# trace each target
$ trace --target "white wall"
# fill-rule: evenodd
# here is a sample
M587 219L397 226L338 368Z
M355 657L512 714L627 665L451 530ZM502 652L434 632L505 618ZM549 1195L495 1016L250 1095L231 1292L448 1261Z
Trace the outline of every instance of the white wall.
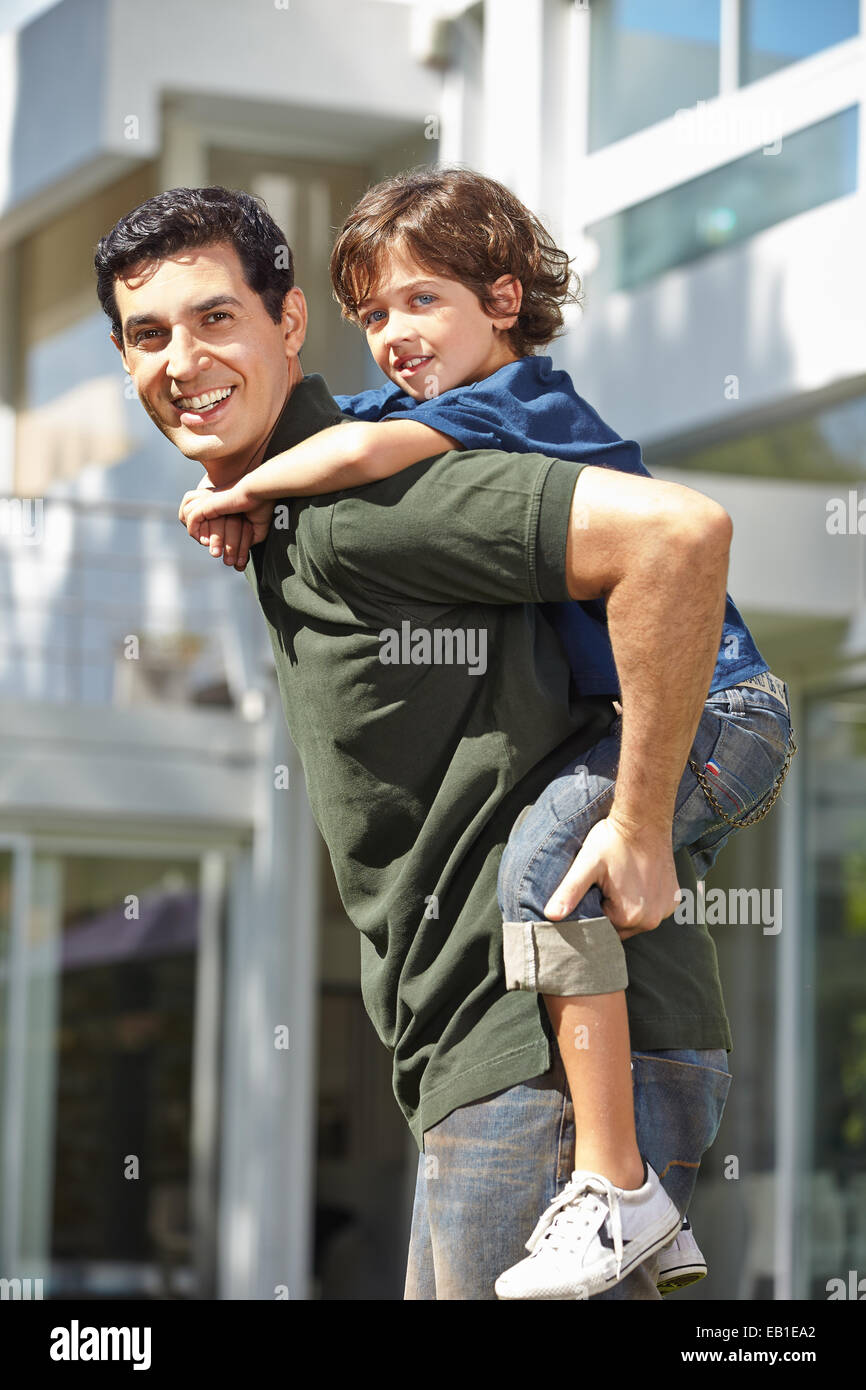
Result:
M763 406L866 374L866 277L862 272L865 196L860 192L791 218L739 244L667 272L631 293L619 292L594 302L591 277L586 283L587 311L556 352L557 362L572 374L578 390L621 435L636 438L642 445L708 425L730 424ZM737 377L735 398L727 380Z
M319 111L326 118L332 141L342 126L344 143L350 147L359 127L403 119L419 122L439 105L440 77L409 57L410 9L377 0L285 0L239 5L236 0L192 0L179 6L174 0L64 0L17 31L2 36L0 70L8 96L0 104L0 216L78 171L83 180L95 178L101 160L113 173L134 161L155 157L161 146L164 97L175 93L192 94L220 105L230 100L272 105L282 111L285 137Z

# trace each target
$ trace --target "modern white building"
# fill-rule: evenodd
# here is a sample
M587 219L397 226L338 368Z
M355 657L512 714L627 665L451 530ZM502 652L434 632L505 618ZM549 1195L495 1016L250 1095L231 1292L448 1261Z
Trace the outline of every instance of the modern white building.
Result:
M94 293L92 248L120 214L162 188L218 182L262 195L293 246L312 320L302 364L345 392L378 382L360 338L331 303L326 266L334 228L370 181L417 162L464 162L505 181L546 220L581 272L585 302L551 352L606 421L641 443L649 468L718 497L735 520L730 589L772 667L791 687L800 752L772 817L726 850L706 886L734 1036L734 1081L721 1133L703 1168L692 1216L713 1277L678 1298L827 1298L827 1280L866 1269L866 363L863 245L866 43L859 0L485 0L281 0L239 8L232 0L60 0L0 35L0 890L0 1276L44 1278L46 1296L171 1295L202 1298L400 1298L416 1152L391 1094L389 1064L359 1000L357 935L343 914L277 702L264 626L244 581L192 546L175 519L177 498L198 476L154 430L129 390Z

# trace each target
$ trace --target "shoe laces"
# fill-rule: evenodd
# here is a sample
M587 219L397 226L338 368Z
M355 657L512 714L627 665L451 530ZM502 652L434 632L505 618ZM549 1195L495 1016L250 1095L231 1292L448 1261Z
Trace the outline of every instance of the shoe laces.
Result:
M601 1174L584 1173L579 1175L575 1174L563 1190L552 1202L543 1214L526 1244L527 1250L534 1253L544 1239L555 1249L560 1243L561 1227L564 1221L575 1225L579 1210L587 1204L587 1199L595 1195L606 1200L610 1218L610 1227L614 1245L617 1275L621 1272L623 1254L622 1223L618 1191L611 1182ZM594 1201L589 1209L594 1214L598 1208ZM584 1225L589 1225L590 1217L584 1213ZM560 1225L560 1233L555 1229Z

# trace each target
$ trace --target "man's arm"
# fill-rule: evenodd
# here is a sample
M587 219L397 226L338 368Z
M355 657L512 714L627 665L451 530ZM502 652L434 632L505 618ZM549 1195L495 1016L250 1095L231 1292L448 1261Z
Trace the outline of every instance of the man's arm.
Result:
M572 911L592 883L599 883L607 900L606 911L624 939L636 930L649 930L673 912L677 884L672 855L671 830L676 794L715 668L723 622L731 522L723 508L690 488L588 466L581 472L574 490L566 553L567 584L572 599L605 598L610 636L620 682L623 714L622 745L614 800L609 816L594 827L574 865L548 904L548 915L556 920Z

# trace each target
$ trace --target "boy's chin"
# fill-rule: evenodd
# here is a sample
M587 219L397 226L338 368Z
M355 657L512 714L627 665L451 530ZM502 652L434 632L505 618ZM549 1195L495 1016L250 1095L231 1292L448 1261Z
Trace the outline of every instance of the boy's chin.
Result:
M423 384L419 385L406 383L399 379L395 379L395 384L406 394L417 401L425 400L425 392Z

